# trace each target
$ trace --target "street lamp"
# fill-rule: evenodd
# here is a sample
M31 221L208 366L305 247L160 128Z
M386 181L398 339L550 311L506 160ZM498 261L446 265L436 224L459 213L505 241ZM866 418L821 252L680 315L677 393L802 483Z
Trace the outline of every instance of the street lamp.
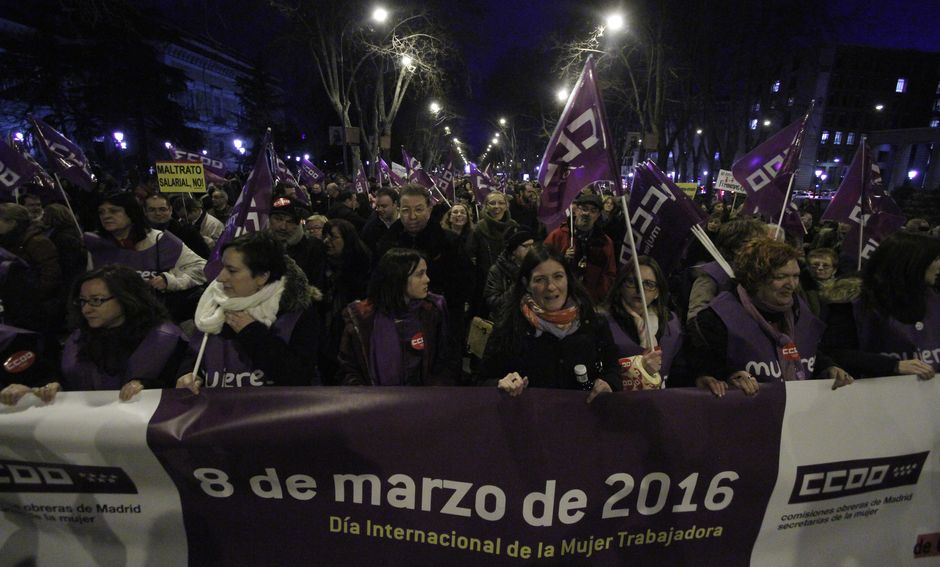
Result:
M563 102L567 101L569 95L567 87L561 87L556 93L556 97L559 102Z
M310 155L305 153L303 156L304 160L308 160L309 162L310 156Z
M431 113L436 115L436 114L440 112L442 108L440 104L436 101L432 101L429 106L429 109Z
M378 23L383 23L387 21L389 14L385 8L381 7L376 7L372 13L372 20Z
M407 69L410 69L413 65L414 62L412 57L406 54L404 54L401 58L401 65Z
M697 129L696 132L697 135L701 135L703 132L703 130L701 129Z
M882 104L878 104L874 107L876 111L881 111L884 109L884 105Z
M619 13L614 13L607 16L605 20L605 29L609 29L610 31L615 32L623 29L625 25L625 21L623 15Z
M19 142L23 142L25 138L23 132L15 132L13 136L15 141Z
M124 133L120 131L114 131L112 135L113 135L114 140L119 144L124 140Z
M763 121L763 126L768 127L771 125L771 121L768 119Z
M241 150L243 146L243 142L244 141L239 138L237 138L233 140L233 146L234 146L236 150Z
M507 122L507 121L505 118L501 117L498 122L500 126L506 126Z

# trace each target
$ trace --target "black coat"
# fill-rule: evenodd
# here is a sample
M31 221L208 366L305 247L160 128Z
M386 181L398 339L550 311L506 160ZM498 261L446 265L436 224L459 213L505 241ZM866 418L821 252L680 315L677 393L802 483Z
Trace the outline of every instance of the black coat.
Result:
M536 337L534 327L520 337L514 337L513 327L507 322L500 324L488 340L479 373L479 380L482 384L491 386L511 372L516 372L529 379L529 387L568 389L578 389L574 368L578 364L586 365L590 380L604 379L614 391L622 391L617 349L612 339L609 328L604 322L596 318L583 321L576 332L560 340L547 332Z

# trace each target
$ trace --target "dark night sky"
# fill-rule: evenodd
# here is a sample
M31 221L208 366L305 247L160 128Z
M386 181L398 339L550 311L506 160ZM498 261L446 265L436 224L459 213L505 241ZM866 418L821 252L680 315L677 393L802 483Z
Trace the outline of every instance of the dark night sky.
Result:
M454 17L446 24L455 30L454 38L470 73L471 96L461 102L460 113L468 120L465 128L471 141L480 141L487 135L485 122L499 102L483 98L497 94L483 88L487 78L516 49L525 49L539 44L546 35L554 33L571 18L600 22L604 12L594 11L586 5L602 6L606 4L592 0L480 0L471 3L461 0L425 0L442 8L443 13ZM830 16L819 25L827 34L823 41L940 52L940 0L819 0ZM281 57L271 46L270 37L278 30L267 22L267 3L260 0L151 0L150 4L193 33L207 34L251 59ZM628 21L630 17L629 3L612 0L609 10L622 5ZM546 88L554 88L554 79L548 78ZM393 9L394 2L390 0L383 4Z

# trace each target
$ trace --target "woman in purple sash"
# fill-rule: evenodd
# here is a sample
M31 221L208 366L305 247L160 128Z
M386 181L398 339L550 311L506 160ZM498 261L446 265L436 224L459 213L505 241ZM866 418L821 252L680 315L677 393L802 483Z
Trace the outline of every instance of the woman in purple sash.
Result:
M177 386L188 388L197 394L202 387L307 386L318 383L317 354L320 331L319 320L313 302L321 298L320 291L309 285L303 271L286 256L280 243L265 230L242 235L225 245L222 252L222 268L216 279L206 289L199 301L194 319L198 332L191 337L188 356L181 366ZM201 349L203 354L198 377L193 373Z
M740 389L750 396L756 394L760 382L788 381L815 378L834 379L833 389L851 383L852 377L817 350L825 325L811 311L806 303L795 294L799 281L798 251L789 245L766 238L749 241L739 250L733 265L737 283L735 289L720 294L689 323L688 362L697 375L696 384L720 397L726 392L728 386Z
M99 228L95 233L84 233L84 241L89 253L89 268L112 264L119 264L131 267L142 277L151 288L160 292L172 315L180 321L190 318L195 300L189 301L187 290L193 290L205 282L204 269L205 261L171 233L151 229L140 204L132 193L118 193L103 197L98 206Z
M682 344L682 333L678 317L669 309L670 301L668 283L658 263L648 256L639 256L641 279L639 284L632 264L623 267L614 283L604 312L614 341L618 349L620 370L624 391L659 389L667 378ZM640 286L642 286L649 316L650 333L647 332Z
M443 297L429 292L426 257L419 251L401 248L392 248L381 257L370 282L366 300L352 302L344 311L345 327L338 356L340 368L338 375L343 385L399 386L454 385L456 361L447 331L447 308Z
M179 328L170 322L166 311L136 272L124 266L113 265L88 272L75 281L69 316L77 322L77 328L67 339L62 353L61 379L32 390L16 383L9 387L17 392L11 399L4 390L3 402L14 403L26 393L33 392L46 402L51 401L59 390L120 390L119 397L122 401L128 400L145 388L161 388L170 386L186 344L185 338Z
M922 379L931 379L940 369L940 297L937 290L940 271L940 239L920 234L899 232L886 239L872 254L863 271L861 297L851 304L830 305L827 330L823 344L836 360L854 374L861 376L916 375Z

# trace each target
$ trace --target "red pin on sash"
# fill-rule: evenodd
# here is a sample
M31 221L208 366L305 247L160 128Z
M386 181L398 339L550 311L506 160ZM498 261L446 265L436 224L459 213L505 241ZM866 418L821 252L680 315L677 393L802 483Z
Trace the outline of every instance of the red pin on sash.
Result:
M425 349L425 343L423 333L419 331L412 337L410 343L412 349L420 351Z
M800 355L796 346L794 342L790 342L782 347L782 352L783 356L786 360L793 361L800 361Z
M3 364L4 369L9 373L16 374L24 371L28 369L33 365L37 358L36 354L32 351L19 351L12 354Z

